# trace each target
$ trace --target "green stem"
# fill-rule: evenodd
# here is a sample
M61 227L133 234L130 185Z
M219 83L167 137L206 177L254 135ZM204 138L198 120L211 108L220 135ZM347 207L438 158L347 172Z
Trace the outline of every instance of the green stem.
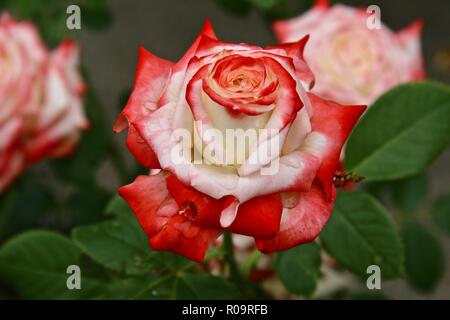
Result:
M143 295L150 290L151 290L157 287L161 284L177 276L177 274L185 271L197 265L196 263L192 262L190 262L183 267L178 270L174 270L163 276L161 276L153 281L152 281L143 289L137 294L132 298L134 299L138 298Z
M230 273L230 279L235 283L239 290L243 293L245 297L254 299L255 298L265 298L266 294L262 291L260 287L251 283L247 278L243 276L237 263L234 254L232 239L231 233L224 233L224 237L223 246L225 252L224 257L229 267Z
M224 232L224 239L223 243L225 254L224 256L225 260L228 264L230 272L230 278L240 287L243 285L244 281L243 277L240 271L234 255L233 245L232 241L232 237L231 233L226 232L225 234Z

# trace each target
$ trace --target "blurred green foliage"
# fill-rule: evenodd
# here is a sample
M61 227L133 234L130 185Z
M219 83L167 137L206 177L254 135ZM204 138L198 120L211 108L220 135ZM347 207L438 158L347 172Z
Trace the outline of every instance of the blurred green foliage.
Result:
M432 209L434 223L449 236L450 236L450 195L445 195L441 197L435 202L435 203Z
M81 10L82 26L97 30L101 30L110 26L113 20L107 5L107 0L77 0L73 1L67 0L3 0L0 5L0 9L9 11L15 18L31 20L38 25L41 34L47 43L52 47L56 46L63 39L72 38L76 37L76 31L69 30L66 26L66 20L68 16L66 10L69 5L78 5Z
M437 286L443 275L445 268L444 256L442 247L438 239L424 226L416 222L411 222L404 225L402 229L402 236L405 244L406 252L406 275L409 282L420 290L428 292L433 290Z
M243 17L253 11L257 11L269 21L292 18L307 11L314 4L314 0L214 0L228 12L235 15ZM338 0L330 0L330 5L339 2Z

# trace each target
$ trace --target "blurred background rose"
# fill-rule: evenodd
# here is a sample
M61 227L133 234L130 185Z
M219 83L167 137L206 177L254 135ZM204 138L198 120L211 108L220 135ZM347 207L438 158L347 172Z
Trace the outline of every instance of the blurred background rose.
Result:
M69 41L61 43L54 51L50 52L42 41L38 31L31 21L17 21L5 12L0 18L0 105L0 193L4 190L27 166L44 158L65 156L71 153L78 142L80 135L80 131L86 129L88 124L84 114L81 95L84 91L84 84L80 77L78 67L79 50L76 44Z
M423 23L419 18L398 32L392 32L389 27L379 21L375 24L374 20L379 19L372 10L367 11L365 7L357 8L340 4L333 5L327 0L317 2L311 9L299 16L285 20L278 20L274 22L273 27L274 32L280 42L292 42L309 34L310 39L305 49L305 58L310 65L315 75L316 81L312 91L331 100L347 104L371 104L382 94L400 83L424 79L425 73L422 56L421 35Z

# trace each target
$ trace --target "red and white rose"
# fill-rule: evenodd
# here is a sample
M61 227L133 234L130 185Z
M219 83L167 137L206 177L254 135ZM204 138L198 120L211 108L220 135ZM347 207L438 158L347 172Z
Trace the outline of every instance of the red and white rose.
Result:
M285 249L315 239L330 216L335 196L333 180L342 146L366 106L342 106L306 92L315 79L303 57L303 49L307 41L307 37L293 43L264 48L243 44L224 43L217 39L208 21L200 34L186 54L176 63L159 58L141 48L133 92L115 124L115 132L128 128L127 146L140 163L150 169L150 175L140 176L131 184L121 187L119 191L133 209L154 250L166 250L175 252L197 261L203 260L208 245L224 231L251 236L256 239L257 249L267 253ZM228 140L223 143L211 143L210 130L221 133L231 130L268 130L253 137L244 148L234 148ZM188 133L188 152L178 153L186 147L186 136L178 135L179 130ZM264 173L264 169L275 164L276 172ZM274 140L277 147L267 152L268 147ZM204 161L195 161L198 154ZM180 155L182 162L174 154Z
M66 155L71 152L78 141L81 130L86 128L88 124L84 114L82 103L82 94L84 90L84 84L78 73L78 47L72 42L68 41L64 42L53 52L49 52L42 42L34 25L30 22L19 22L14 20L8 15L4 14L0 18L0 192L8 185L30 164L47 157L57 157Z
M273 29L280 42L290 42L299 40L306 35L311 36L305 51L305 59L310 66L316 77L316 85L311 91L328 99L348 104L359 103L371 104L382 94L394 86L404 82L418 80L424 78L425 73L421 51L420 36L423 22L419 20L397 33L395 33L382 23L380 29L371 27L371 22L374 17L363 8L355 8L339 4L330 6L327 0L316 0L316 4L308 12L298 17L288 20L274 22Z

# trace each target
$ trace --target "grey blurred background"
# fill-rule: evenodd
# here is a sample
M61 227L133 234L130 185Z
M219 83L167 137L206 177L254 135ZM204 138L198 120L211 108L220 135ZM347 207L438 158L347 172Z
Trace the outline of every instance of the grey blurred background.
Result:
M175 61L180 58L198 34L205 18L210 19L219 38L234 43L245 42L263 46L275 43L275 39L266 20L255 11L244 17L235 16L227 12L213 0L109 0L114 19L112 27L102 32L94 32L83 29L78 31L81 42L83 63L87 68L95 90L107 111L111 127L121 107L119 100L132 88L139 46L143 46L148 50L161 57ZM428 73L430 78L450 84L450 0L404 0L364 1L350 0L343 3L359 6L380 5L382 21L394 30L399 30L421 16L425 22L422 45ZM431 186L430 200L443 193L450 192L450 150L446 151L433 165L428 174ZM391 298L433 298L450 299L450 271L447 270L445 278L433 295L420 295L400 281L382 283ZM108 188L115 189L119 184L106 165L97 173ZM124 148L125 133L116 137L118 144L131 165L133 161ZM447 238L445 244L448 267L450 264L450 243Z

